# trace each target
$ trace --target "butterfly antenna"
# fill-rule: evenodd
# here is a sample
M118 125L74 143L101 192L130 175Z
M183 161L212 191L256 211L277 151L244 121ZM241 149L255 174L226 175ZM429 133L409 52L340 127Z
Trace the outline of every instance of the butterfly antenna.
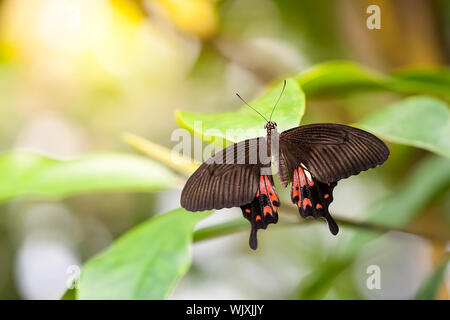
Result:
M265 117L258 111L251 106L237 93L236 92L237 97L242 101L249 107L256 112L262 117L264 118L266 122L269 122L266 117Z
M286 86L286 80L284 80L284 82L282 90L272 110L269 120L270 121L272 117L274 111L276 107L282 96Z

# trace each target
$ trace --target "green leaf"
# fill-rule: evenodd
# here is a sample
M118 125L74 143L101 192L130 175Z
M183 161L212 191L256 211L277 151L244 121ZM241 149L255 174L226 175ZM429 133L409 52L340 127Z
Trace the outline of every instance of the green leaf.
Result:
M76 300L76 296L78 289L74 289L76 288L72 289L67 289L65 293L63 295L60 300Z
M450 100L450 70L447 68L435 67L425 68L420 69L414 68L402 69L394 71L392 75L392 79L390 85L393 90L412 93L425 93L438 96Z
M87 262L82 269L78 295L78 299L166 299L177 282L187 271L191 263L191 248L193 228L198 221L206 217L211 212L193 213L180 208L151 219L128 232L117 240L105 251Z
M450 100L450 73L449 69L443 68L438 69L434 67L426 68L405 69L396 71L389 75L379 73L358 64L347 61L329 61L312 67L299 74L295 78L302 87L307 96L328 95L338 95L347 94L360 91L375 90L384 90L407 94L426 94L435 95Z
M143 157L131 155L110 153L86 155L74 160L68 161L57 160L39 155L25 152L8 152L0 156L0 201L4 201L21 196L39 196L56 197L67 196L85 193L112 191L156 191L172 186L176 180L175 175L166 168Z
M377 73L352 62L344 61L333 61L315 65L299 74L296 79L303 89L306 95L320 95L341 94L358 90L373 89L382 89L386 87L387 79L385 75Z
M373 114L362 120L359 124L360 127L390 141L398 143L422 148L450 158L450 111L447 104L435 98L426 96L415 96L393 104Z
M211 114L201 113L192 113L180 111L175 112L177 120L181 126L189 130L206 141L213 141L219 145L223 145L224 142L231 143L263 135L265 134L264 126L265 120L249 107L244 105L237 111ZM305 100L304 93L294 79L287 79L286 89L274 112L272 119L277 123L279 132L298 126L305 111ZM273 107L279 96L282 89L283 83L279 83L278 85L269 90L249 104L256 109L268 119ZM201 121L201 127L197 128L195 121ZM232 134L227 136L227 132ZM255 132L248 132L252 130Z
M405 226L413 220L434 195L445 187L450 180L450 162L446 158L435 156L432 156L422 161L414 171L410 174L406 180L393 190L386 196L379 199L372 205L368 206L367 222L379 222L392 227L401 227ZM367 243L375 239L380 235L377 232L358 230L350 238L339 244L327 260L303 281L300 286L298 297L300 299L317 299L322 297L328 292L334 281L344 270L350 266Z
M419 300L430 300L435 299L438 293L439 288L443 281L445 277L447 269L450 259L450 257L447 256L444 260L424 282L418 291L415 298Z

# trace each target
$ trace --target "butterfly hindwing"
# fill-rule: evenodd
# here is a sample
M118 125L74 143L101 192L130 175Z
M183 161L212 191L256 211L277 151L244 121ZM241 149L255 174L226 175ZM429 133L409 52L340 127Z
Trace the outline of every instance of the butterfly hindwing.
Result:
M240 207L245 218L251 222L251 232L249 242L251 249L257 249L257 231L260 229L266 229L269 224L278 222L278 209L280 205L279 199L274 187L273 180L271 175L260 175L258 189L254 198L251 202Z
M300 215L304 218L311 216L316 219L322 217L326 219L330 230L333 235L337 234L339 230L338 226L331 216L328 209L329 206L333 200L333 196L332 193L334 188L337 184L337 182L325 183L319 181L313 178L308 170L301 164L292 173L291 199L293 203L297 205Z

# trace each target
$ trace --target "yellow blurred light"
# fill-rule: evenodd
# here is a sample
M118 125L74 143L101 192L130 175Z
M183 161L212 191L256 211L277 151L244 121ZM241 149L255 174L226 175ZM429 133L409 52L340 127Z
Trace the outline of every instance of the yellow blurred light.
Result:
M108 1L74 0L41 0L37 1L19 0L10 0L5 2L2 13L1 30L2 41L9 46L14 47L16 52L21 55L32 56L49 54L44 51L57 51L63 54L78 53L88 50L93 42L105 33L105 21L110 9Z
M213 3L209 0L153 0L157 3L167 12L171 19L179 29L186 33L199 37L203 39L211 37L215 33L217 26L217 15Z
M0 40L3 47L7 49L9 54L17 57L28 70L36 70L35 74L40 74L44 77L51 75L73 78L75 73L82 68L86 74L93 73L101 69L114 76L146 75L152 78L160 78L162 73L167 76L183 73L197 55L198 45L177 35L160 28L151 20L145 18L134 2L127 0L7 0L2 7L0 22Z
M128 0L111 0L111 5L115 8L117 12L119 12L130 21L139 22L141 22L143 18L142 14L133 2Z

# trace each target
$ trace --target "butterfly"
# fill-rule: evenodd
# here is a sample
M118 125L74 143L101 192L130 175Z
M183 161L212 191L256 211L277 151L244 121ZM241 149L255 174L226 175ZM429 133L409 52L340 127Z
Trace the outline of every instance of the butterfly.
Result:
M274 186L272 164L274 164L280 184L284 187L290 186L291 201L297 206L301 217L323 218L327 221L330 232L335 236L340 229L330 214L328 209L333 199L333 190L340 180L385 163L389 155L389 149L381 140L369 132L349 126L335 123L318 123L303 125L278 133L276 122L271 121L273 112L281 97L286 85L286 80L280 95L272 110L269 120L248 104L238 95L241 100L258 113L266 120L265 128L267 132L267 137L259 137L235 143L220 151L203 163L188 179L181 193L181 206L191 212L236 207L240 207L244 218L250 221L251 227L249 242L250 248L255 250L258 244L257 233L259 229L266 229L268 225L277 223L280 201Z

